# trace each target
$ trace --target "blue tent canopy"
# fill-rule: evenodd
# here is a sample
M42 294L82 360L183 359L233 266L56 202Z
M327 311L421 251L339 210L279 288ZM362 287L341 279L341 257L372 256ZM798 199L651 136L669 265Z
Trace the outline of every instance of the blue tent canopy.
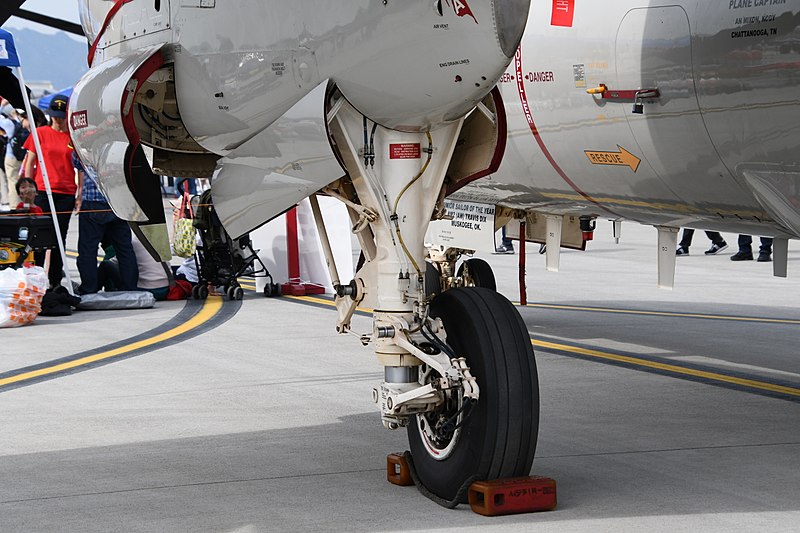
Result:
M19 67L20 65L19 59L14 42L13 36L7 31L0 28L0 66L9 67Z
M40 98L37 105L41 110L48 111L50 103L54 96L59 95L63 95L69 98L73 91L74 87L69 87L50 94L46 95Z

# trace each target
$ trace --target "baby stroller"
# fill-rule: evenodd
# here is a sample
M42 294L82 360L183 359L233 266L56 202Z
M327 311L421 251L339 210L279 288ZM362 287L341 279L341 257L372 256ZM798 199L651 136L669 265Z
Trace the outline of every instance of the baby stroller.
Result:
M280 286L276 284L268 270L258 255L258 251L253 249L248 233L237 239L232 239L224 229L213 207L211 195L212 191L208 190L193 198L194 208L193 225L200 236L200 242L197 246L194 257L199 279L197 285L193 288L192 295L195 299L206 299L209 294L209 284L223 288L225 295L231 300L242 300L244 292L238 280L241 276L269 278L264 288L264 296L280 296Z

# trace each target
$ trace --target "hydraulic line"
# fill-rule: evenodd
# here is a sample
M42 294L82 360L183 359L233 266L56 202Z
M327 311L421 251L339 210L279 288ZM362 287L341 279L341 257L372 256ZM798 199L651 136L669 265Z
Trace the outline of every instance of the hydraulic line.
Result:
M364 164L365 170L369 165L369 161L368 138L368 126L367 117L363 115L363 127L364 146L363 148Z
M452 359L456 358L456 355L450 347L445 343L435 334L426 322L424 326L420 331L424 338Z
M374 139L378 125L377 123L373 123L373 125L370 136L369 141L369 163L371 167L374 167L375 161L375 156ZM365 133L366 135L366 130Z
M401 191L398 195L395 201L390 218L395 226L395 230L398 240L406 255L414 267L417 273L419 278L423 278L423 274L418 264L404 242L399 224L399 218L397 214L397 209L400 201L404 194L409 190L411 186L419 180L422 176L431 162L433 150L432 139L430 132L425 132L428 140L427 159L418 173Z

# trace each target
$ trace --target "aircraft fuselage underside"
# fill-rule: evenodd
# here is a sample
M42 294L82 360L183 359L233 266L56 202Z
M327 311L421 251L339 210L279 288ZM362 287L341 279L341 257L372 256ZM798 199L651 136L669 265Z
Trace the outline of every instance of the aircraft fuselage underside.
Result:
M573 20L552 19L549 2L532 4L528 25L518 54L499 83L508 118L508 145L499 171L489 180L479 180L457 192L455 198L546 212L597 216L671 226L687 226L772 236L800 237L800 2L713 2L684 0L675 2L648 2L649 8L636 2L575 2Z

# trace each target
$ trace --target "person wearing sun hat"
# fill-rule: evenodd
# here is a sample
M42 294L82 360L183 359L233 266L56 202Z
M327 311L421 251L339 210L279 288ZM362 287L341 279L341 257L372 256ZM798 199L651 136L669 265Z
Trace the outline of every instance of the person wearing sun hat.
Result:
M52 125L37 128L37 133L46 167L58 220L62 239L66 240L69 223L76 201L77 184L75 178L75 172L72 162L72 149L67 123L67 97L59 94L52 98L48 112L52 120ZM28 152L25 162L24 176L34 177L38 191L35 202L47 215L51 212L41 167L36 150L33 135L29 135L23 146ZM59 286L63 277L63 262L60 253L51 253L48 277L52 288ZM35 254L36 265L44 266L44 252L39 252Z

